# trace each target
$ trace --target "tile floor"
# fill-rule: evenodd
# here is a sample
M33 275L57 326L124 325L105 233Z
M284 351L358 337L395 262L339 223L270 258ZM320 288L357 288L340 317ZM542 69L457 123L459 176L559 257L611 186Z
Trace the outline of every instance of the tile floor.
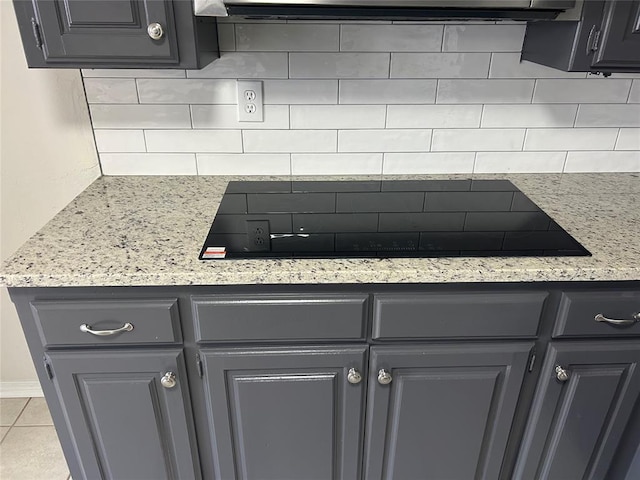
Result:
M70 475L44 398L1 398L0 403L0 480L70 480Z

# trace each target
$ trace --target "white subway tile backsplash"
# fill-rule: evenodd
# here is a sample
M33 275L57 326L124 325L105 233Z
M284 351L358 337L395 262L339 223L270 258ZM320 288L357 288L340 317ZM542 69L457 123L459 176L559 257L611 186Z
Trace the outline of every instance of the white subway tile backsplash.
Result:
M219 18L220 58L200 70L146 69L88 69L82 70L99 154L105 174L300 175L333 174L382 174L484 173L640 170L640 74L614 74L612 78L558 70L520 60L525 22L450 22L292 21L231 18ZM238 122L237 82L240 78L263 81L264 122Z
M613 150L618 133L618 128L604 128L600 129L586 128L557 128L555 129L531 129L527 131L524 150L539 151L580 150Z
M376 104L435 104L436 80L340 80L339 103L344 104L355 104L359 105Z
M489 73L489 78L580 78L584 79L586 75L584 72L566 72L556 69L526 61L520 61L521 53L498 53L491 54L491 65Z
M289 129L289 107L282 105L265 105L263 111L263 122L238 122L237 105L192 105L191 109L193 121L193 128L228 129Z
M284 24L268 24L256 23L254 24L239 24L235 26L236 38L236 50L241 51L313 51L317 52L326 51L339 51L339 33L340 26L336 24L330 25Z
M202 152L239 153L243 151L241 134L240 130L226 130L222 131L210 130L146 130L145 135L146 143L148 152L152 152L193 153Z
M280 104L284 105L295 104L336 104L338 97L338 80L266 80L264 83L264 104Z
M290 154L196 154L198 175L291 175Z
M245 152L285 153L303 153L336 152L337 148L337 132L325 130L256 130L254 131L245 131L243 135L244 149Z
M317 79L328 78L389 78L390 53L289 53L290 71L290 78L313 78Z
M481 80L457 80L446 79L438 81L438 87L436 103L449 104L453 104L462 103L466 104L473 103L488 104L497 103L529 103L531 98L534 86L534 80L503 80L499 79Z
M230 24L218 23L217 26L219 49L222 52L231 52L236 50L235 43L235 24Z
M145 128L191 128L191 121L188 105L135 105L95 104L90 106L91 116L94 128L136 129Z
M474 173L558 173L562 172L566 157L566 152L477 152Z
M437 129L433 131L432 151L515 151L522 150L523 141L525 133L525 129Z
M350 24L341 26L340 45L340 51L371 52L441 52L443 25L364 25Z
M362 106L340 105L319 105L313 106L291 105L291 129L361 129L384 128L386 106L378 106L366 105Z
M389 105L387 116L387 128L478 128L480 125L480 121L482 110L482 105Z
M638 79L634 79L632 85L628 100L628 103L640 103L640 80Z
M293 175L376 175L382 173L382 162L383 154L379 153L337 153L333 154L291 154L291 170Z
M619 134L615 147L615 150L633 150L640 151L640 128L621 128Z
M101 78L185 78L185 70L175 69L82 69L81 72L84 78L98 77Z
M443 51L474 52L519 52L522 47L526 25L516 24L514 25L446 25L444 32Z
M396 130L342 130L338 132L338 152L344 152L424 152L430 149L432 131L428 129L419 130L400 129Z
M546 127L569 127L573 126L578 108L577 104L536 105L524 104L519 104L501 105L495 104L484 106L481 125L484 128L523 128Z
M568 152L567 160L564 171L569 173L592 172L640 172L640 151L633 151L629 152L623 151L597 151L595 152Z
M631 80L615 80L611 79L595 80L560 79L554 80L547 79L537 80L533 99L533 103L626 103L631 85Z
M190 79L141 79L137 80L138 95L141 103L184 104L237 104L236 80Z
M640 108L634 104L587 105L579 105L575 126L578 127L640 127Z
M142 130L100 130L96 129L94 132L97 150L101 153L106 152L122 153L127 152L145 152L146 150L144 135Z
M87 101L92 104L101 103L138 103L138 98L136 88L136 79L106 78L86 78L84 82Z
M195 154L146 153L100 153L100 161L104 175L197 175Z
M285 52L223 52L220 58L216 60L199 70L187 70L187 77L192 78L230 78L234 79L241 78L258 78L262 79L271 78L288 78L288 54Z
M383 172L385 174L433 174L456 173L472 173L473 171L475 154L471 152L465 152L461 153L453 152L445 153L385 153Z
M491 54L487 53L391 53L391 78L487 78Z

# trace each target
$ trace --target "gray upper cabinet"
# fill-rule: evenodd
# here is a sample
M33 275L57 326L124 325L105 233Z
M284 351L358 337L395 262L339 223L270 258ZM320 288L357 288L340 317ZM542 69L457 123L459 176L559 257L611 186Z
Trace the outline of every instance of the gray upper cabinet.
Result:
M215 20L194 17L190 1L153 0L36 0L32 1L14 0L19 26L29 67L53 66L58 67L129 67L198 68L216 58L218 54Z
M584 71L609 73L614 72L640 72L640 0L586 0L579 20L532 22L528 24L522 51L522 59L567 71Z
M47 354L58 399L66 413L65 420L71 435L73 449L81 460L81 472L72 471L73 479L140 480L200 479L200 476L193 432L185 368L181 349L133 351L128 350L104 352L54 352ZM168 372L175 374L175 385L163 386L161 379Z
M318 480L324 479L351 480L360 478L364 394L366 387L364 370L367 346L318 347L287 349L202 349L201 353L204 366L205 395L207 400L214 455L215 479L220 480ZM350 383L349 371L356 368L362 377L358 383Z
M525 480L597 480L606 478L613 459L640 393L640 373L637 368L640 361L640 344L636 341L584 342L568 344L556 343L551 345L544 364L517 462L514 478Z
M370 480L403 480L419 478L425 480L461 479L492 480L499 478L502 463L521 387L527 367L527 360L533 343L477 344L452 344L419 346L371 347L365 453L365 479Z

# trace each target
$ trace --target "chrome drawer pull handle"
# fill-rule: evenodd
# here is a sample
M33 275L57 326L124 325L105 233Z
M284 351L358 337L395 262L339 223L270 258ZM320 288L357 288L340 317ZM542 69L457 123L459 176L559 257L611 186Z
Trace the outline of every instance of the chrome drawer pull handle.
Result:
M632 315L633 319L626 319L622 320L616 319L610 319L599 313L594 317L595 321L608 323L614 325L631 325L640 322L640 312L639 312Z
M128 332L134 329L134 325L128 322L121 327L117 329L109 330L92 330L90 325L84 324L80 325L80 330L85 333L89 333L93 335L100 336L109 336L117 334L123 332Z

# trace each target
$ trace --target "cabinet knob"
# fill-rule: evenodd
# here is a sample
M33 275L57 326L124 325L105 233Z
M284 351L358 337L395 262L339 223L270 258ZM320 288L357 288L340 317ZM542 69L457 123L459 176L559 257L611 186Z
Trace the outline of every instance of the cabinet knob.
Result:
M161 383L163 387L169 389L175 387L177 382L176 377L176 375L172 372L166 372L161 379Z
M362 381L362 376L358 369L354 368L350 368L348 372L347 379L349 383L354 384L358 384Z
M559 382L566 382L569 378L569 372L559 365L558 364L555 368L556 377Z
M390 372L385 369L380 369L378 373L378 380L379 384L383 385L387 385L391 383L392 379L392 376Z
M148 25L147 32L150 38L154 40L158 40L162 38L164 34L163 28L162 28L161 24L160 24L156 22Z

